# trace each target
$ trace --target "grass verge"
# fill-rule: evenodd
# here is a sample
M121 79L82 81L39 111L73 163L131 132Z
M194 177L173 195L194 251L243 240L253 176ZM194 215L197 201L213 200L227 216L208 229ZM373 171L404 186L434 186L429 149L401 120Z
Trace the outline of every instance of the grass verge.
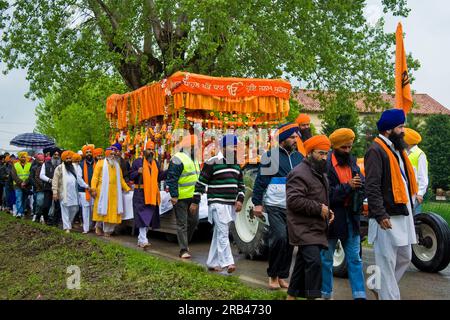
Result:
M423 203L422 208L422 212L433 212L442 216L444 220L446 220L449 225L450 225L450 203L448 202L441 202L427 201Z
M66 234L61 230L24 220L18 220L7 213L0 213L0 299L156 299L169 299L173 300L192 299L220 300L225 299L245 300L254 299L285 299L286 293L251 288L234 276L223 276L207 273L203 267L190 263L166 261L139 251L94 239L84 237L78 233ZM66 269L73 264L81 269L81 289L67 289L67 278L72 275Z

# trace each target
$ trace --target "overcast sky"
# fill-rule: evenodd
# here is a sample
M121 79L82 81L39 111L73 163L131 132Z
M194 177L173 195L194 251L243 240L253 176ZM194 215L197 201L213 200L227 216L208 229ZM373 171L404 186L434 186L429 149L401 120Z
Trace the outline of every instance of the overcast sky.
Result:
M400 19L396 17L386 16L385 31L395 32L397 22L402 22L405 35L405 48L407 52L412 52L413 56L421 62L421 69L414 74L416 79L411 88L418 93L427 93L446 107L450 109L450 90L448 82L450 77L450 63L447 58L450 52L450 1L438 0L409 0L408 5L411 11L407 19ZM7 150L15 151L19 149L9 145L9 141L17 134L33 131L36 119L35 112L38 101L27 100L24 96L29 87L24 70L15 70L6 75L0 74L0 152ZM380 0L369 0L366 12L367 17L369 21L376 21L383 14ZM4 70L4 64L0 63L0 70Z

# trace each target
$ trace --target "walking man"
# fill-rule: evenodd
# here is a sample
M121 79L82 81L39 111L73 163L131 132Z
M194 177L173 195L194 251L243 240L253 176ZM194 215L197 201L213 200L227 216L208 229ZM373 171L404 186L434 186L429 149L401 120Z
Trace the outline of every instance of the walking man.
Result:
M138 243L138 247L145 249L150 246L147 236L148 228L158 229L160 226L159 212L160 196L159 183L163 177L160 171L158 162L154 159L155 153L155 146L153 141L149 140L143 153L143 157L138 158L133 162L130 174L130 179L134 182L133 205L134 219L135 227L139 229Z
M99 222L96 225L96 234L99 235L104 234L105 237L109 237L113 232L116 225L121 223L124 208L123 203L123 196L122 191L127 192L131 190L122 177L122 173L119 165L111 148L107 148L105 155L105 159L98 161L95 167L91 183L91 193L95 198L93 216L93 221Z
M177 223L177 231L178 241L180 248L180 258L188 260L191 256L189 252L188 244L193 234L198 223L198 212L190 212L189 208L192 202L195 188L200 172L200 166L195 156L196 147L198 143L196 135L190 135L183 138L180 144L180 151L173 155L169 165L166 182L169 187L169 191Z
M294 123L287 123L280 126L276 134L278 141L278 145L269 150L262 156L259 170L254 184L252 201L255 206L253 210L254 215L258 217L263 217L263 210L267 213L269 222L269 265L267 271L269 279L269 288L274 289L286 288L289 286L286 280L289 276L290 269L293 251L293 247L289 244L286 217L286 178L289 172L302 161L303 157L297 150L296 142L298 130L298 125Z
M57 166L61 165L61 151L58 147L54 147L50 149L51 160L44 163L41 168L40 174L40 178L44 183L43 189L44 195L44 200L42 210L42 212L48 212L52 206L52 200L53 202L53 211L51 216L49 216L49 224L56 226L59 224L61 217L61 212L59 200L55 201L53 199L52 184L52 180L54 176L54 172Z
M82 208L83 230L84 235L90 232L91 227L92 215L92 211L94 200L92 196L88 190L79 186L79 194L80 204ZM80 164L81 175L83 180L86 184L90 186L91 184L93 174L95 165L95 161L93 157L94 145L86 145L82 147L82 150L84 158Z
M330 190L330 207L335 216L334 222L329 226L328 233L328 250L322 250L322 298L331 300L333 291L333 258L337 242L339 239L344 250L348 269L348 274L352 292L353 299L366 299L364 277L362 260L360 256L360 216L364 198L364 177L361 173L355 158L351 155L351 151L355 137L354 131L345 127L334 131L329 138L333 147L333 151L329 154L327 162L327 174Z
M288 290L288 300L293 300L299 297L310 299L316 299L321 297L322 278L321 259L321 250L328 247L327 232L329 224L333 222L334 217L333 213L329 208L329 188L326 176L328 152L331 144L328 138L322 134L306 140L304 145L307 156L287 177L287 215L289 238L290 245L299 246L293 272Z
M78 186L89 190L89 186L83 181L81 176L72 162L72 157L74 153L71 151L64 151L61 157L63 162L55 169L54 176L52 182L53 200L55 201L59 200L61 207L61 213L63 224L63 230L70 234L72 227L73 220L79 209Z
M208 221L214 225L213 236L207 261L208 269L212 271L220 271L226 267L228 273L234 272L236 268L234 262L229 239L229 223L235 220L236 213L241 211L245 193L245 188L242 171L237 161L237 149L238 139L236 135L228 134L222 138L222 152L216 156L211 158L205 163L195 188L193 203L191 204L190 209L193 214L197 213L202 194L207 190L208 206Z
M400 294L398 283L409 266L412 254L410 245L417 243L413 217L413 208L414 198L417 192L417 185L413 167L405 151L404 130L405 115L402 109L390 109L383 112L377 124L379 133L365 155L366 189L369 211L369 228L368 237L369 243L374 244L375 261L381 272L381 288L375 288L376 295L382 300L400 300Z
M20 218L24 217L25 208L26 204L26 200L28 196L29 183L31 164L28 160L28 152L18 152L19 161L14 164L11 174L12 178L14 182L14 186L16 199L16 209L17 211L16 216Z

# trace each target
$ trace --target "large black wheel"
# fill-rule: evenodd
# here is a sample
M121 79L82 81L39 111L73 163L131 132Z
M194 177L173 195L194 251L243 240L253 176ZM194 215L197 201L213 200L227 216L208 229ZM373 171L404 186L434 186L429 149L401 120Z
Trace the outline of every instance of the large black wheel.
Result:
M336 246L335 251L333 257L333 275L340 278L347 278L348 276L348 268L344 250L340 240L338 240Z
M250 259L266 259L268 252L267 240L268 226L260 222L254 217L253 212L254 205L251 200L252 194L252 189L257 172L257 168L253 167L244 169L244 179L246 186L246 192L242 211L236 215L236 220L230 224L230 232L233 240L240 252L245 254Z
M433 273L438 272L446 268L450 261L450 228L446 221L440 216L434 213L422 213L414 217L418 244L412 245L412 263L421 271Z

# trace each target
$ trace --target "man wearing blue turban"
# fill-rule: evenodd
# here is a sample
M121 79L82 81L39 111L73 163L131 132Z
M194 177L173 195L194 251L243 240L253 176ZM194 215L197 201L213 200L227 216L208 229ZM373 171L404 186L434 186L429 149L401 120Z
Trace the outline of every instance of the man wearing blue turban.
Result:
M402 109L391 109L383 112L377 124L379 133L365 155L366 181L366 193L368 198L369 214L369 230L368 237L369 243L374 244L375 261L381 272L381 279L380 286L374 290L376 296L382 300L400 300L400 292L398 283L409 266L412 257L411 244L417 243L413 217L413 209L412 205L417 192L417 186L413 168L405 151L404 131L405 115Z

